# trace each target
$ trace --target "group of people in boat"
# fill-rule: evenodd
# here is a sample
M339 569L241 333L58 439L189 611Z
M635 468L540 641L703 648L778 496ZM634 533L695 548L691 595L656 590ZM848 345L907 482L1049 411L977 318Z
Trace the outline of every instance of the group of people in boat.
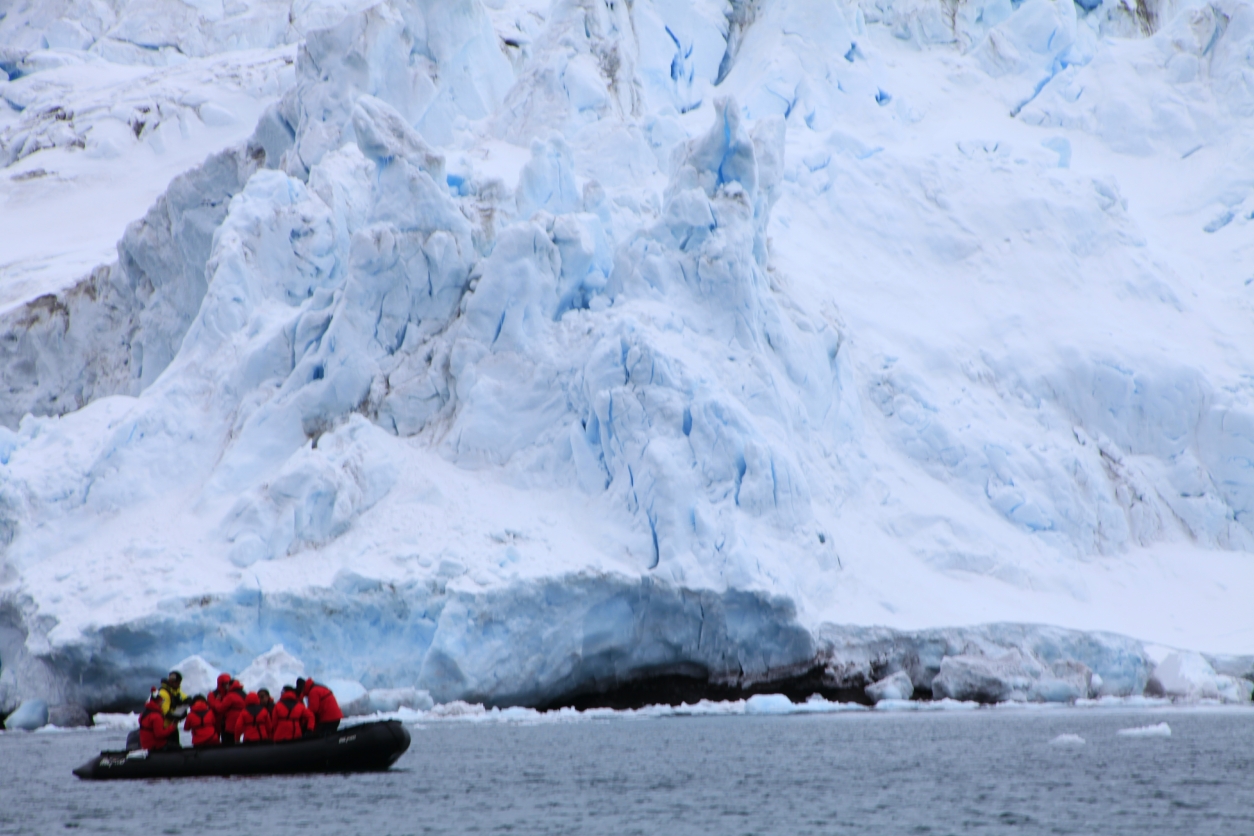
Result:
M181 721L183 730L191 733L193 747L281 742L334 733L344 717L332 690L310 678L297 679L296 684L283 687L277 702L266 689L246 693L243 685L226 672L218 677L216 690L188 698L181 689L182 675L173 670L152 692L140 716L139 747L150 751L181 748L178 731Z

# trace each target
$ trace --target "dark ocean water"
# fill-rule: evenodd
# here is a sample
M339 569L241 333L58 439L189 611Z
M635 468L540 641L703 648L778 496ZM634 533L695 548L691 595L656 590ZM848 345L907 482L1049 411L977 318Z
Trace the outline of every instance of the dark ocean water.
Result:
M699 717L624 717L570 722L502 723L440 722L413 726L414 745L390 772L366 775L133 782L82 782L69 771L103 748L121 747L122 732L0 733L0 833L245 834L689 834L1172 834L1240 836L1254 833L1254 710L995 710L961 712ZM1128 738L1115 734L1120 729L1169 722L1170 738ZM1060 734L1079 734L1084 746L1050 745Z

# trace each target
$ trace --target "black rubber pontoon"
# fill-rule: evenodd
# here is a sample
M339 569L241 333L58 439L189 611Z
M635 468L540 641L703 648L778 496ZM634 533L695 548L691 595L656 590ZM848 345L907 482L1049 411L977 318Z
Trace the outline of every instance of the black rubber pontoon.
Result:
M274 744L269 743L168 751L107 751L73 771L78 777L88 780L176 778L180 777L362 772L387 770L408 748L411 741L410 734L399 721L391 720L348 727L328 736Z

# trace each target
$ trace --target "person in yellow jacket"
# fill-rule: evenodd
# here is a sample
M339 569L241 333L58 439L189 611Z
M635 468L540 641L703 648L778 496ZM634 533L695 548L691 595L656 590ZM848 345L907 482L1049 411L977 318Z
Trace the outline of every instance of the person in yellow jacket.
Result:
M171 671L161 683L158 692L158 700L161 706L162 713L168 722L178 722L186 715L188 699L181 689L182 677L180 671Z

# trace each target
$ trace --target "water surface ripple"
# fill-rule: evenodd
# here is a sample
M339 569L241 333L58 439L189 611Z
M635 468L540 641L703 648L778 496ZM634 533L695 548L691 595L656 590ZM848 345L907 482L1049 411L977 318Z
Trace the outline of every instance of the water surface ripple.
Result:
M131 834L434 834L1131 834L1254 834L1254 710L993 710L945 713L850 713L800 716L632 717L564 722L508 723L439 722L412 726L414 745L390 773L365 775L90 783L77 780L69 771L100 749L121 745L121 732L0 733L0 834L102 833ZM1169 722L1171 737L1119 737L1119 729ZM1050 745L1062 734L1080 735L1083 745Z

